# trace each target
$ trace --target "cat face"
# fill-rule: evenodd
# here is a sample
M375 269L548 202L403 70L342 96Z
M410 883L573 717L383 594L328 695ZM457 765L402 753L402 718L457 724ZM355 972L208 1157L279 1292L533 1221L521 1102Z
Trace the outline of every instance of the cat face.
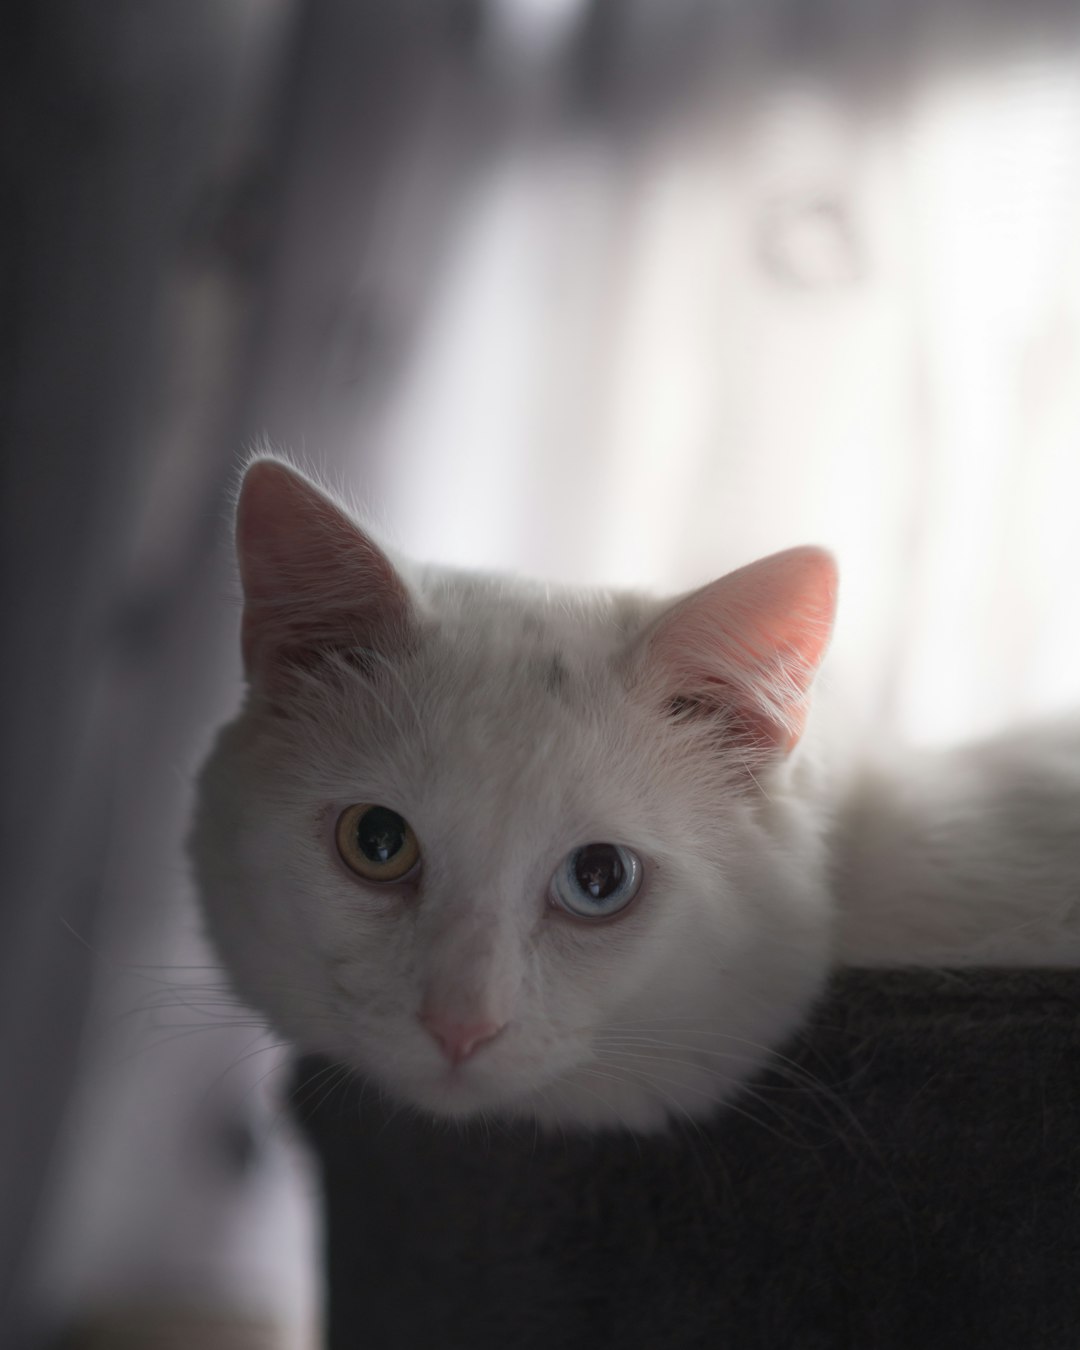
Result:
M451 1118L494 1112L568 1124L656 1127L673 1114L703 1115L729 1094L802 1013L824 975L828 920L818 826L788 755L801 730L806 689L828 633L834 578L824 554L780 555L672 606L632 597L557 595L495 579L394 567L335 505L285 466L262 460L248 472L238 523L250 696L241 716L224 731L203 773L192 849L209 929L239 991L295 1042L361 1069L396 1100Z

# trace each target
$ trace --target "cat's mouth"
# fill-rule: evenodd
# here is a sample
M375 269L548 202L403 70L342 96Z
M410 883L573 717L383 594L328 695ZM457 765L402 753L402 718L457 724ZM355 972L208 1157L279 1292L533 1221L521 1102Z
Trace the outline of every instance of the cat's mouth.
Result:
M433 1075L413 1078L402 1090L414 1104L435 1112L440 1115L461 1119L501 1106L527 1090L523 1085L515 1089L496 1075L480 1073L475 1065L448 1066Z
M540 1072L521 1063L509 1063L479 1054L460 1064L443 1063L423 1067L396 1065L376 1074L390 1092L418 1107L448 1118L463 1119L491 1110L511 1107L535 1093L537 1089L558 1076L554 1071Z

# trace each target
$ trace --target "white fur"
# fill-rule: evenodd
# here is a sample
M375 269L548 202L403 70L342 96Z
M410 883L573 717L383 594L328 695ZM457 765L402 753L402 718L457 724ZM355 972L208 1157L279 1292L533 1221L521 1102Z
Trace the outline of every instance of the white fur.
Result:
M561 1124L659 1127L672 1115L703 1116L728 1095L802 1017L827 972L828 915L822 830L814 795L799 786L809 767L782 760L749 783L738 759L726 760L692 720L668 718L628 690L622 662L629 641L657 612L656 602L565 594L431 569L412 578L427 619L423 641L404 661L378 664L374 677L340 665L331 679L312 677L298 717L274 718L254 699L222 734L204 771L192 847L210 932L240 992L295 1043L359 1066L396 1099L451 1117L494 1111ZM422 898L410 901L358 882L336 859L330 825L342 807L359 800L388 804L412 822L424 853ZM555 910L547 899L550 876L571 848L598 839L628 844L646 861L644 889L624 915L605 923L578 923ZM452 1071L416 1015L431 986L467 1020L477 1002L496 1006L510 1024L490 1046ZM544 667L556 652L567 671L564 690L545 688Z
M746 758L707 717L671 714L634 676L633 652L670 607L642 597L573 593L399 562L419 623L417 640L360 668L341 658L295 676L288 717L254 692L236 720L223 730L202 775L192 849L209 931L239 991L296 1045L358 1067L395 1101L447 1118L497 1113L559 1126L661 1128L673 1117L704 1117L726 1100L802 1020L834 963L1073 962L1080 958L1080 735L1016 741L854 776L832 806L805 737L793 753ZM422 882L415 892L364 885L337 860L332 826L340 810L356 801L388 805L411 822L423 850ZM632 847L646 863L642 892L620 917L591 924L572 920L549 903L550 876L572 848L604 839ZM495 1017L506 1029L465 1063L451 1067L417 1015L427 998L463 1023Z
M870 965L995 966L1080 966L1080 720L1017 730L977 744L942 752L892 754L856 777L845 795L832 848L838 911L836 958L846 964Z

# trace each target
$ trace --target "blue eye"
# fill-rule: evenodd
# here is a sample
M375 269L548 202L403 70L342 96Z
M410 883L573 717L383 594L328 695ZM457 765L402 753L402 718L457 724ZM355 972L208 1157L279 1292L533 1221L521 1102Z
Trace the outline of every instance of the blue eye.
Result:
M585 918L605 918L613 915L627 906L638 891L642 876L642 865L636 855L623 846L607 843L592 843L575 850L564 859L552 878L551 893L555 902L573 916Z

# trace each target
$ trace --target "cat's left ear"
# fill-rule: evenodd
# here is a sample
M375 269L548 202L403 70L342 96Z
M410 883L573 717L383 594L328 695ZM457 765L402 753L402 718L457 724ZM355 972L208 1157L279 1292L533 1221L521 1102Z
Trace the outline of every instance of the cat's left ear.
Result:
M296 671L310 669L327 651L390 650L402 641L410 625L412 605L404 584L390 560L335 502L293 468L276 460L264 459L252 462L245 475L236 509L236 549L244 595L242 647L246 673L253 684L274 695L283 694Z
M797 743L805 727L810 689L830 639L836 609L837 569L833 556L820 548L802 547L775 554L742 568L690 594L665 613L644 636L643 665L644 687L669 709L719 713L735 738L760 752L788 754Z

